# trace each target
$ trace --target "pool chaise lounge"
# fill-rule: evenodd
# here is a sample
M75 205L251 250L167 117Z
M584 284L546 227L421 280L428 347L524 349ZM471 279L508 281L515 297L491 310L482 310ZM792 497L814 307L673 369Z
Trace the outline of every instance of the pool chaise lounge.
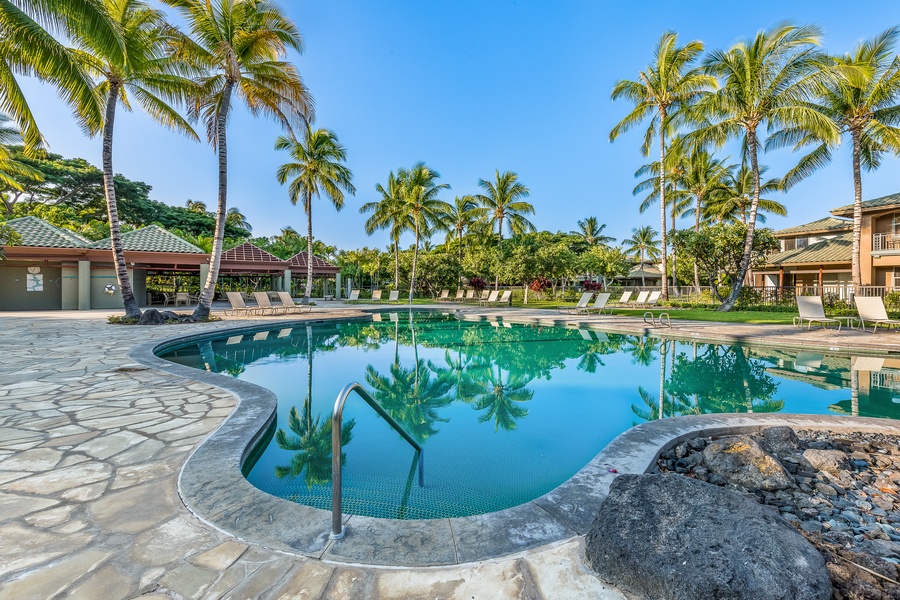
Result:
M807 322L807 327L809 330L814 322L826 326L830 324L837 324L839 332L843 323L838 319L830 318L825 315L822 298L818 296L796 296L799 315L794 317L793 321L795 326L802 327L803 323Z
M574 307L558 307L558 312L572 314L587 313L587 308L593 294L593 292L584 292Z
M872 332L875 333L879 325L881 325L887 328L900 326L900 320L890 319L887 314L883 299L879 297L864 297L856 296L854 299L856 304L862 329L865 330L866 324L870 322L873 326Z

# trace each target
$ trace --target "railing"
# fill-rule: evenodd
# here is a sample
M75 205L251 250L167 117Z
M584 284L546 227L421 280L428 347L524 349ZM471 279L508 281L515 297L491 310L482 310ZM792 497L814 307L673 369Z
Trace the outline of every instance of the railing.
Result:
M900 236L882 233L877 233L872 235L872 250L877 251L900 250Z
M337 397L332 415L332 525L329 538L333 540L341 539L345 535L345 530L342 520L342 467L341 463L342 445L341 441L342 415L344 405L351 392L355 392L399 433L418 452L418 464L419 486L424 486L423 455L423 449L371 395L357 381L344 386Z

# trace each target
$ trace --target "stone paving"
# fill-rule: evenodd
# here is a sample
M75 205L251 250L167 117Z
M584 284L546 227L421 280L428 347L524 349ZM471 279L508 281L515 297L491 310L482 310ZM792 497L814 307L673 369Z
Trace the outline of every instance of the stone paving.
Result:
M177 493L177 473L190 453L234 408L237 400L225 390L141 367L126 358L131 346L152 339L233 327L234 321L185 326L123 327L106 325L104 312L58 312L1 314L0 323L0 599L59 598L456 598L623 598L622 594L597 580L584 565L582 537L502 559L442 568L383 569L310 559L243 542L204 523L185 508ZM899 339L895 333L806 332L790 328L677 322L670 335L846 349L856 345L877 351L897 351ZM620 317L587 318L534 310L490 310L468 314L594 326L639 333L647 330L640 319ZM349 314L357 309L337 310L318 310L312 316Z
M205 524L185 509L177 493L177 475L188 455L233 409L237 400L221 389L137 366L126 358L129 347L149 339L221 329L235 322L148 328L107 326L104 313L55 313L0 315L0 599L84 598L88 599L167 598L624 598L598 580L584 567L582 538L503 559L447 568L381 569L309 559L242 542Z

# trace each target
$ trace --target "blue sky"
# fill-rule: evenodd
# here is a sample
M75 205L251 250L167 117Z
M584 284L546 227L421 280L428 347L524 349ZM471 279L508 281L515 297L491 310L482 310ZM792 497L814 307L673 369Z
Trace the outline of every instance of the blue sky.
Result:
M646 161L639 151L639 131L608 142L609 129L629 111L629 104L608 99L615 80L635 78L651 59L653 48L663 30L677 30L682 41L699 38L710 48L722 48L782 20L817 23L825 30L825 48L832 52L847 52L856 42L900 22L900 11L893 2L868 3L865 10L847 10L846 2L810 1L735 3L696 1L688 3L618 3L594 1L476 0L445 2L384 0L281 1L303 34L306 46L303 56L292 55L316 101L318 126L334 130L346 148L357 191L339 214L327 201L314 201L314 236L342 248L388 245L386 234L365 235L359 205L378 198L373 188L393 170L423 160L453 186L444 199L477 191L478 178L492 179L495 169L516 171L531 190L538 229L570 231L583 217L595 215L619 241L635 227L646 224L659 228L658 209L641 215L632 193L634 171ZM214 207L217 182L216 159L210 146L171 134L139 113L120 112L116 122L114 164L117 172L152 185L155 199L182 206L188 197ZM287 224L305 232L304 211L289 204L286 189L274 180L275 169L288 158L272 149L280 128L276 123L253 119L240 107L229 124L229 204L245 212L257 235L272 235ZM843 148L830 166L776 199L788 205L788 218L771 217L767 224L777 228L822 218L829 209L852 202L852 179L848 153ZM100 163L100 140L84 138L51 88L29 81L26 90L52 151ZM890 157L878 172L863 175L864 200L900 191L899 160ZM779 176L792 165L789 151L764 155L760 161L771 166L768 176Z

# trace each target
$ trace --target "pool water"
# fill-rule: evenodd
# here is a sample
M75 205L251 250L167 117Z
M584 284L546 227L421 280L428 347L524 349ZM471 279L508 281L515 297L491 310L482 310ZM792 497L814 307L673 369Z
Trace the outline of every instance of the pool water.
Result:
M278 397L277 422L243 468L250 483L273 495L318 508L331 509L331 410L342 386L358 380L424 448L424 486L418 486L416 454L412 447L364 402L352 394L345 407L342 437L344 513L403 519L447 518L492 512L527 502L557 487L583 467L617 435L637 423L676 415L730 412L772 412L852 415L900 418L900 358L851 357L773 348L682 342L558 327L527 326L493 321L462 321L449 314L399 312L376 315L372 320L330 321L264 329L239 335L225 335L176 347L160 355L168 360L233 376L268 388Z

